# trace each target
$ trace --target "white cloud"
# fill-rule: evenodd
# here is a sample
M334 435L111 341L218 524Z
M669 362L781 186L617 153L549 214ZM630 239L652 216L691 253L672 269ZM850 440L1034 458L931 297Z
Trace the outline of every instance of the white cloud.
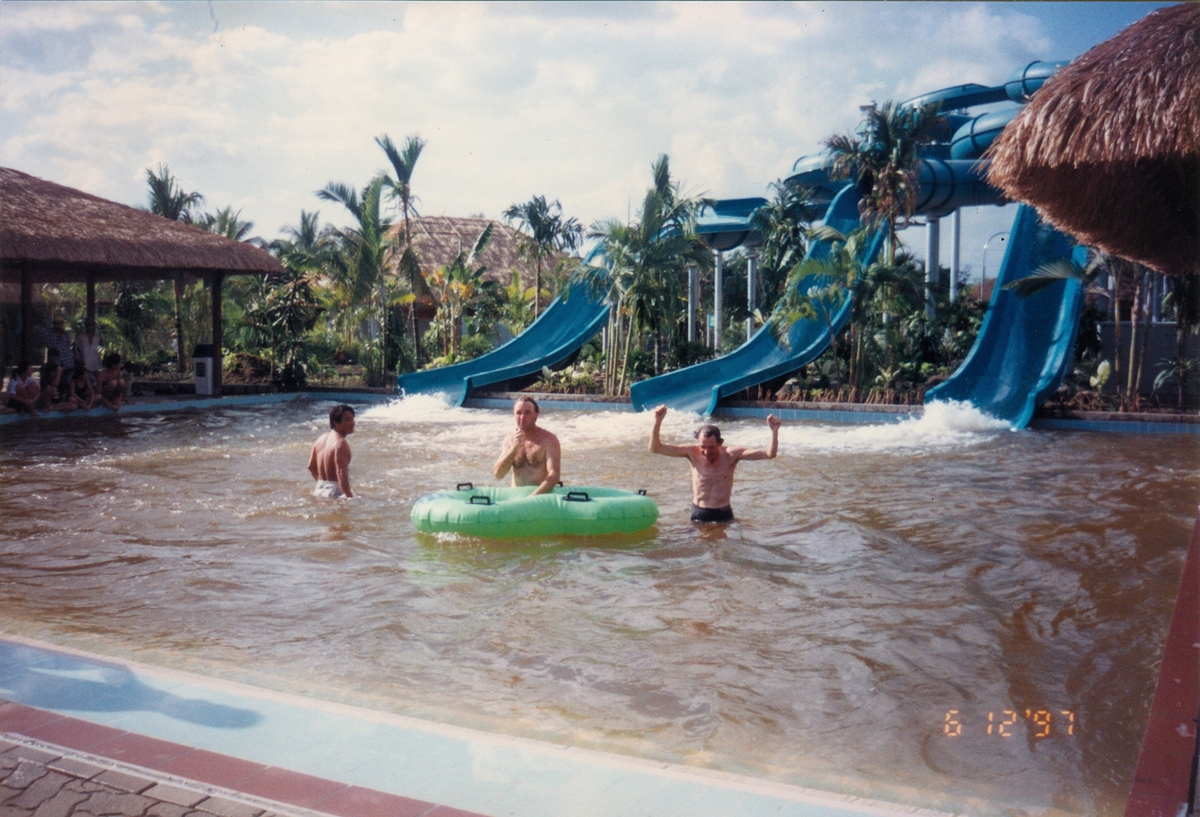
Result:
M33 3L5 0L0 18L0 163L127 203L144 201L144 169L165 162L187 187L204 193L210 207L234 205L268 238L306 208L340 223L344 216L312 194L332 179L360 186L386 165L373 137L419 133L429 141L413 179L425 213L498 215L507 205L543 193L583 222L625 215L643 196L655 156L670 153L674 175L696 191L718 196L764 195L800 155L817 151L825 136L854 129L862 103L903 98L953 84L998 82L1029 59L1074 56L1054 53L1055 32L1044 30L1036 4L812 3L545 4L213 3ZM1112 29L1140 16L1134 6Z

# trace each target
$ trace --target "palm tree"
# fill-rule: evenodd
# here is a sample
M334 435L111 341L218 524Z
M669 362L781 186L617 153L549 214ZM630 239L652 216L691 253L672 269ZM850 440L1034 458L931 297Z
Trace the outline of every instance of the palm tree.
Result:
M461 336L460 324L466 308L476 294L482 289L484 283L483 276L488 267L476 263L492 237L495 225L489 223L480 234L469 251L461 249L451 263L435 272L433 283L441 290L441 313L443 321L443 352L453 359L459 353Z
M208 231L236 241L247 241L247 236L254 226L253 222L240 219L241 211L234 212L231 206L219 210L215 213L202 215L195 221L196 225ZM256 243L257 239L251 242Z
M290 237L273 241L266 248L280 260L284 273L263 278L254 277L255 287L251 291L246 308L247 322L256 329L261 342L271 350L272 366L277 362L281 364L279 371L273 371L273 379L283 390L294 390L305 387L307 379L304 363L306 352L305 334L315 325L319 312L317 297L313 289L315 276L325 269L330 257L326 235L319 229L317 214L301 211L300 228L285 227L282 231Z
M192 209L203 203L203 196L198 192L185 192L165 164L159 164L156 172L146 168L146 175L149 191L148 211L171 220L192 224ZM186 361L182 319L182 281L177 275L173 281L174 303L174 315L177 363L179 372L184 372L186 368Z
M608 328L613 350L623 347L620 357L610 352L606 360L605 390L611 394L623 393L629 380L628 371L634 338L641 340L646 330L655 333L657 351L664 333L676 334L686 300L681 297L688 264L693 263L702 268L712 267L712 253L694 231L695 217L706 200L682 196L679 185L671 181L668 156L662 154L651 168L654 181L643 202L637 223L626 225L614 220L596 224L589 230L589 237L600 239L600 264L581 265L572 278L572 285L579 284L594 298L604 296L611 306Z
M862 295L861 283L866 276L868 263L864 261L872 231L862 227L846 236L832 227L823 226L810 230L810 239L829 243L829 252L820 256L812 255L792 267L784 286L784 294L775 306L772 317L772 328L777 338L786 343L792 327L799 320L821 319L829 332L831 353L836 366L840 358L839 339L833 323L846 298ZM853 385L858 374L854 367L854 340L852 331L851 346L851 368L847 380ZM851 304L851 315L862 313L861 305Z
M518 252L535 262L534 319L538 317L540 309L541 277L543 260L553 254L576 249L582 240L583 230L574 217L563 220L560 201L548 203L544 196L536 195L527 202L512 205L504 211L503 216L509 223L518 222L528 233L522 233L518 243Z
M781 292L783 283L791 269L804 258L808 248L807 228L814 215L809 204L809 192L799 185L777 181L771 184L773 199L753 213L750 224L763 236L759 250L758 281L765 298L761 303L761 312L769 313Z
M887 264L894 263L897 222L911 218L915 204L919 166L919 146L929 142L940 115L938 102L919 107L908 107L888 100L880 106L875 103L861 107L865 115L856 135L835 135L824 141L833 158L830 175L835 179L853 176L862 197L859 204L860 212L874 226L885 226L887 230Z
M348 275L351 303L373 300L378 292L381 349L386 355L387 302L385 272L386 235L392 223L381 212L382 193L388 178L380 173L363 189L361 200L355 188L341 183L330 183L315 194L321 199L342 204L353 215L356 225L348 228L335 228L332 232L341 244L343 264ZM382 383L387 369L386 357L381 357L376 382Z
M412 244L411 217L417 215L411 182L416 163L426 143L417 133L406 137L402 147L398 149L387 134L376 137L376 142L385 153L395 173L395 178L383 175L384 185L398 202L404 223L403 245L398 264L401 275L408 285L413 298L409 302L409 334L413 346L414 364L419 367L420 359L420 344L417 335L416 310L417 300L428 293L428 287L420 268L419 258Z

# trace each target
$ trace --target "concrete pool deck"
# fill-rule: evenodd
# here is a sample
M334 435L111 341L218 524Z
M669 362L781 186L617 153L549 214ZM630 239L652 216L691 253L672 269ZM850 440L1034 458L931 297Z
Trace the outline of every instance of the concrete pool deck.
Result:
M940 812L836 794L732 774L496 734L266 690L238 683L102 657L10 635L0 635L0 811L4 815L45 814L71 781L122 787L130 811L107 812L151 817L301 815L314 811L346 817L468 817L472 815L538 817L637 816L652 817L936 817ZM39 773L44 792L23 783ZM157 798L163 808L148 811Z

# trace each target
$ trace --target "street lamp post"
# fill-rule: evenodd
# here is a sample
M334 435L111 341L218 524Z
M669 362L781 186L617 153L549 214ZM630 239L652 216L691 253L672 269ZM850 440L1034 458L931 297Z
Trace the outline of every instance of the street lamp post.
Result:
M986 254L990 244L995 238L1000 237L1006 239L1008 235L1008 231L998 231L988 238L983 245L982 270L981 275L980 296L982 300L986 295L985 285L986 283Z

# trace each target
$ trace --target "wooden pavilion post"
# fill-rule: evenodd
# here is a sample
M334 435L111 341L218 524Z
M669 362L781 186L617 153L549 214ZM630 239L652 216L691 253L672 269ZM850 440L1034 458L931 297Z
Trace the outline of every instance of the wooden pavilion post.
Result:
M211 283L212 315L213 369L212 374L213 395L219 396L222 392L223 358L223 350L222 291L225 272L214 272Z
M96 312L95 275L94 271L88 271L86 277L86 312L85 319L96 321L97 316Z
M28 363L32 364L31 356L33 339L32 330L33 317L32 300L32 274L28 268L23 268L21 272L20 292L21 310L21 352L18 362Z

